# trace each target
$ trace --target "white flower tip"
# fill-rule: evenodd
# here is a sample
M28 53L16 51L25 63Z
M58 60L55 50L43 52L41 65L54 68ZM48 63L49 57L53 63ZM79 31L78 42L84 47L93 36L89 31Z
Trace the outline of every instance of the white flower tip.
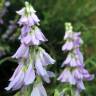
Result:
M53 59L52 64L53 64L57 61Z
M49 83L48 84L51 82L50 80L45 82Z
M61 49L62 51L66 51L65 46L64 44Z
M17 57L14 55L10 57L15 58Z
M6 91L9 91L10 89L11 88L8 87L4 88Z
M57 80L59 81L60 79L58 76Z
M17 11L15 12L19 15L23 15L25 10L25 8L20 9L22 10Z
M16 11L17 14L19 14L19 11Z

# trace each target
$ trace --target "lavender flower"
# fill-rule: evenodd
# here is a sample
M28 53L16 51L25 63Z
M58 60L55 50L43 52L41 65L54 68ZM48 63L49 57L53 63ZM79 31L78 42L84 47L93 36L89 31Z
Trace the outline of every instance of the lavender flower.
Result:
M66 43L62 46L62 50L64 51L71 50L74 48L76 48L80 46L80 44L83 44L83 42L81 38L80 37L80 33L72 33L74 32L66 33L68 32L64 33L67 35L70 34L70 36L68 38L66 35L66 39L64 38L66 40L67 39Z
M17 59L22 58L28 58L29 56L29 47L24 44L21 44L17 51L16 52L12 57Z
M81 38L80 37L81 32L80 34L80 32L76 33L72 31L73 28L70 23L67 24L66 22L66 30L64 38L64 40L66 40L65 44L62 46L62 51L68 51L69 49L69 51L80 46L82 43L83 45L83 42Z
M19 89L25 86L32 84L34 85L36 81L38 78L38 76L48 83L50 83L50 77L54 77L55 76L53 72L49 71L46 70L47 65L54 64L55 62L55 60L42 48L37 45L39 45L47 40L46 38L38 27L39 26L37 26L40 20L38 18L35 13L37 13L36 12L31 5L27 2L25 2L25 7L18 11L17 12L21 17L18 23L21 25L22 25L21 34L19 37L20 42L21 40L21 44L20 46L17 50L16 52L12 57L17 59L19 64L15 71L13 75L10 79L9 82L10 80L9 86L4 89L9 90L11 90L9 89L15 90ZM31 96L47 96L46 92L41 82L43 81L41 79L38 85L37 83L36 85L33 89Z
M81 90L79 91L85 90L85 88L84 84L82 80L78 80L80 81L77 81L76 86L77 86L77 90Z
M20 39L21 39L26 36L27 36L27 32L28 34L31 30L31 27L27 26L23 26L21 30L21 34L19 38Z
M82 68L78 67L80 68L76 68L75 71L74 69L72 73L74 77L78 80L84 80L82 79L87 80L92 80L94 77L94 75L90 75L88 71L86 69Z
M25 2L25 7L23 8L19 11L17 11L17 14L21 15L21 17L18 23L21 25L34 26L32 25L38 24L40 20L38 18L35 14L36 11L35 11L31 5L27 2Z
M43 83L39 83L38 85L37 83L33 89L32 94L31 92L31 96L47 96L46 90L45 89L42 84Z
M21 25L25 25L32 26L39 22L39 20L35 14L34 13L30 16L25 17L27 16L22 16L19 21L18 23ZM35 20L34 18L35 16Z
M58 80L60 80L62 82L68 83L72 85L75 85L77 89L75 89L80 91L85 89L85 87L83 83L83 80L92 80L94 77L94 75L90 75L89 73L84 67L83 55L80 51L80 48L79 48L82 43L83 45L83 42L81 38L80 39L80 34L82 33L78 32L78 33L72 31L73 28L72 27L70 23L66 23L66 30L64 38L65 41L66 39L66 41L62 48L63 51L69 51L67 58L65 59L62 65L62 67L66 67L59 77Z
M44 42L48 40L46 38L38 27L35 27L33 31L32 29L32 32L31 32L26 36L23 38L22 38L21 42L27 45L38 45L42 42Z
M74 48L74 43L71 41L67 41L62 47L63 52L65 50L72 50L73 46Z
M21 61L20 61L18 66L15 71L12 77L11 77L9 81L10 81L9 86L4 89L9 90L11 90L9 89L16 90L21 88L25 85L28 85L32 83L33 83L33 82L35 79L35 74L34 69L33 69L31 64L29 65L28 66L28 67L23 64L25 62Z
M55 60L50 57L48 53L44 52L46 51L40 47L36 49L33 54L34 54L36 55L32 55L35 57L33 61L33 65L35 66L37 74L41 76L45 82L46 81L48 83L50 83L50 79L48 78L53 77L54 77L54 73L46 70L45 66L49 65L50 64L54 64L55 62Z
M16 70L12 77L11 76L10 82L8 86L9 87L4 88L7 90L11 90L9 89L16 90L22 87L23 85L24 73L21 69L23 68L23 65L19 65Z
M38 18L35 14L36 12L31 5L27 2L25 2L25 7L23 8L19 11L16 12L21 16L21 17L18 23L21 25L23 25L22 29L21 30L21 34L19 38L21 41L23 43L29 46L30 45L38 45L42 43L43 42L47 41L46 37L44 36L40 29L36 26L34 25L37 24L38 24L40 20Z
M64 65L68 65L72 67L79 67L77 66L83 67L84 66L83 61L83 57L81 53L81 52L76 53L76 52L72 52L74 53L69 53L67 57L64 62L63 61L62 68ZM76 49L74 50L76 51Z
M24 80L25 85L28 85L33 83L35 79L35 72L32 66L32 64L30 64L27 70L25 75Z
M59 80L62 82L71 83L69 84L75 85L76 82L74 77L73 77L71 72L67 67L61 74L58 79Z
M38 55L41 60L43 66L47 66L49 64L54 64L55 62L55 61L43 48L39 47Z
M25 7L18 11L17 10L17 15L18 13L21 17L19 21L18 22L21 27L22 24L21 33L21 34L19 38L20 40L23 36L24 37L31 31L31 27L36 24L39 24L40 20L38 18L35 13L36 13L36 12L31 5L27 2L25 2ZM33 31L32 33L34 33ZM35 36L35 35L34 34L34 36ZM33 36L33 38L34 38L34 37Z

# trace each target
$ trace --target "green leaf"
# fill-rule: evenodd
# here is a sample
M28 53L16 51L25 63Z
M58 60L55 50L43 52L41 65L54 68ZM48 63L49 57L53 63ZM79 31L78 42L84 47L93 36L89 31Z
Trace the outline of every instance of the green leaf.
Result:
M55 88L54 96L60 96L60 94L58 90L56 89Z

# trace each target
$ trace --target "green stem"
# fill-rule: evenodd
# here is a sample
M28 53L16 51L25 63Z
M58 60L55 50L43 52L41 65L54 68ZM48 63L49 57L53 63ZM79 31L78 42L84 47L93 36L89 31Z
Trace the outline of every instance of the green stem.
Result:
M1 60L0 59L0 64L1 64L8 60L12 61L12 58L11 57L7 57L5 58Z

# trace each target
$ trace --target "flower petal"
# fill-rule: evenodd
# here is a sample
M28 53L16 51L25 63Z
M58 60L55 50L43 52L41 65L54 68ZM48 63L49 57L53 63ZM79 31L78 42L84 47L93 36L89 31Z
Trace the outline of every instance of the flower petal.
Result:
M33 83L33 82L35 79L35 74L34 69L33 69L31 64L30 64L24 78L25 85L29 85L29 84Z

